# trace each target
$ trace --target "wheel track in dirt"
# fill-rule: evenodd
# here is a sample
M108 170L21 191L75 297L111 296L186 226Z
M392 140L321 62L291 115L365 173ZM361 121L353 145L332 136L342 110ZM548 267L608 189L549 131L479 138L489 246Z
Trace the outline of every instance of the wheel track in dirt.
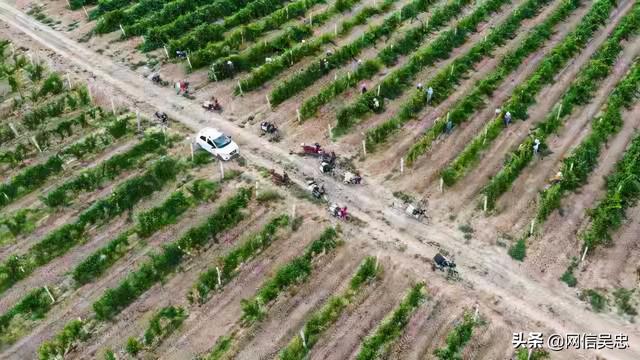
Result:
M473 244L464 244L444 226L436 224L421 226L381 205L390 203L392 197L386 190L374 184L367 185L368 191L344 188L332 180L325 179L330 193L341 195L343 200L355 211L355 215L369 222L369 232L386 239L391 232L402 238L407 251L431 258L438 250L415 240L423 238L436 239L448 245L461 248L457 254L465 279L473 283L477 291L493 293L521 313L559 331L573 331L577 329L591 332L618 331L624 325L618 320L589 313L575 307L575 297L567 292L549 288L525 275L503 252ZM72 61L78 66L94 72L102 79L131 98L136 105L142 105L150 114L152 109L159 109L193 129L198 129L208 121L201 112L188 109L194 104L185 99L176 97L170 89L158 89L124 67L116 65L110 60L83 48L64 36L29 18L8 4L2 3L0 7L0 19L24 32L32 38ZM270 167L286 158L298 168L298 173L317 174L316 166L308 161L288 156L288 152L230 124L218 116L209 117L208 123L216 125L223 131L235 136L240 145L255 144L244 148L255 148L255 152L246 154L247 159L254 164ZM599 351L610 358L633 359L640 357L640 331L627 328L631 346L631 352ZM391 225L367 215L373 212L382 213ZM543 310L550 307L554 309L553 313ZM404 228L404 233L397 233L399 227ZM407 255L395 254L401 259ZM296 173L294 180L301 181ZM174 110L182 108L182 114Z

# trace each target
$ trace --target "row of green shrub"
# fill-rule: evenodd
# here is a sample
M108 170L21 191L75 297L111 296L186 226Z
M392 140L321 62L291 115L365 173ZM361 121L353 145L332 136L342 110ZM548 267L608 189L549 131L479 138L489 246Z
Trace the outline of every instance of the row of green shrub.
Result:
M91 13L90 17L97 20L94 30L97 34L102 34L118 30L120 25L126 26L141 20L147 16L150 16L162 10L164 6L170 4L165 0L142 0L125 8L120 8L103 14L99 14L95 12Z
M45 289L43 287L32 290L0 317L0 332L4 332L7 331L11 324L12 319L18 315L31 319L38 319L43 317L50 309L52 305L52 301Z
M162 189L163 185L174 179L182 166L175 159L166 157L156 161L148 171L121 184L108 196L96 201L87 209L82 212L76 221L64 225L49 233L24 254L18 255L12 255L0 265L0 293L5 291L22 279L26 278L37 268L46 264L53 259L64 254L70 249L86 239L86 232L90 226L102 223L133 208L133 206L156 191Z
M100 321L110 319L119 313L155 284L159 282L178 268L191 251L200 249L223 232L238 224L244 217L242 210L248 205L252 195L251 189L241 188L237 193L222 205L202 224L192 228L178 240L172 243L164 245L161 252L151 255L151 259L143 264L136 270L128 275L117 287L108 289L93 305L96 316Z
M388 10L397 0L386 0L377 6L366 6L360 10L354 16L343 21L338 28L338 34L330 33L325 33L318 37L308 42L301 43L287 49L271 61L253 70L247 78L241 80L242 91L250 91L258 88L267 82L290 68L294 64L299 62L306 57L316 55L323 47L337 38L346 35L353 27L364 24L373 16L386 13ZM235 91L237 95L240 89L236 87ZM210 79L214 76L210 71ZM275 102L271 105L277 105Z
M29 130L34 130L50 118L56 117L69 111L75 110L81 107L88 106L90 103L90 99L87 88L83 86L84 87L78 87L71 92L67 93L60 97L56 98L49 102L38 107L23 115L22 120L22 124Z
M468 93L451 107L448 113L449 119L453 125L459 125L470 119L475 112L486 105L485 100L489 98L502 82L522 64L528 56L539 50L554 33L553 28L567 19L580 5L583 0L563 0L557 8L541 23L534 27L515 49L510 51L500 59L498 66L483 78L475 82ZM407 164L412 165L416 160L430 149L434 140L446 131L446 121L441 120L434 123L409 150L406 155ZM440 95L434 91L435 101L440 101Z
M588 43L600 27L608 21L610 12L615 8L615 2L611 0L597 0L586 15L582 19L577 28L568 35L546 55L526 81L518 85L510 98L502 108L502 113L487 124L483 132L475 137L456 158L441 170L441 175L446 185L451 186L467 173L469 169L479 162L482 150L488 148L504 129L503 117L506 112L510 112L514 119L527 119L527 109L535 103L535 97L545 86L553 82L556 75L562 71L570 60L576 56Z
M136 216L136 227L125 230L105 246L97 250L72 270L72 277L79 286L93 281L103 275L112 265L126 254L132 244L132 236L137 236L138 239L147 238L169 225L176 223L180 217L192 206L203 201L213 201L220 194L220 183L199 179L194 182L189 190L192 195L188 196L181 190L174 191L163 203L158 206L142 212Z
M312 264L312 260L318 255L332 250L338 245L337 236L337 231L333 228L327 228L320 237L310 244L302 255L292 260L278 269L273 277L267 280L260 288L252 298L240 300L243 312L242 320L246 323L253 323L262 319L266 314L265 306L277 298L281 292L298 283L306 281L309 277L313 269Z
M61 157L57 155L52 155L45 163L34 165L23 170L12 178L7 182L0 185L0 208L4 207L19 198L39 187L52 176L59 173L63 170L63 161Z
M535 156L533 151L534 141L540 140L540 150L546 147L546 140L562 128L566 119L572 114L575 107L589 103L605 78L610 74L616 62L624 47L623 43L640 30L640 3L637 3L630 13L626 15L614 30L613 34L603 43L587 64L583 67L552 111L547 116L544 121L538 123L525 140L514 150L508 154L502 167L496 175L491 178L482 191L487 199L487 208L493 209L498 198L504 193L510 189L511 185Z
M582 235L585 246L592 250L598 245L611 243L611 232L615 230L621 226L626 218L625 214L627 209L633 207L637 202L640 197L640 136L636 136L620 161L617 162L614 172L606 177L606 186L607 192L594 208L588 211L591 222L588 228Z
M302 329L302 334L304 334L304 340L298 335L293 338L280 352L279 357L282 360L301 360L305 359L322 334L334 323L338 320L344 311L354 300L366 284L376 279L380 274L382 270L377 263L377 259L373 257L366 257L359 266L356 272L350 281L349 286L342 294L330 297L321 308L313 313Z
M228 12L227 16L221 21L217 22L189 14L181 16L173 22L163 26L151 28L147 33L146 41L143 45L143 50L148 51L160 47L164 43L168 43L173 39L179 38L178 42L185 47L175 48L175 44L168 44L173 50L190 50L199 49L213 41L219 41L226 37L225 32L237 26L250 23L254 20L272 13L286 4L286 0L256 0L244 4L233 12ZM207 66L211 61L200 62L200 51L191 55L191 61L194 67ZM210 17L211 11L206 11L206 17Z
M187 311L183 307L168 306L161 309L153 315L153 316L149 321L149 325L143 336L144 344L148 347L156 346L164 339L173 333L182 323L186 319L188 315Z
M488 57L492 57L494 51L516 36L521 27L524 20L531 19L538 15L542 8L549 4L550 0L528 0L514 10L507 19L492 29L483 41L479 42L463 55L455 59L448 67L441 70L425 84L424 88L432 88L434 96L429 101L428 96L423 89L419 89L403 104L395 116L371 129L366 132L367 151L373 151L375 146L386 141L402 127L408 121L416 118L427 105L434 106L448 97L465 77L469 74L480 61Z
M45 204L50 207L55 207L68 204L70 199L75 198L80 192L89 192L99 188L107 181L113 180L122 173L139 165L141 160L151 155L161 154L165 154L167 147L171 145L171 141L161 132L156 132L148 135L140 142L127 151L113 156L90 169L83 171L73 178L65 182L47 193L42 199Z
M226 19L222 25L216 24L206 25L198 31L194 31L178 41L186 49L199 49L193 53L190 60L193 67L198 68L209 65L221 57L230 55L232 51L239 49L245 41L254 41L269 31L278 29L293 18L304 16L311 7L325 2L325 0L299 0L289 3L278 0L273 0L271 6L251 16L241 16L240 12ZM223 32L239 25L244 25L227 34ZM251 20L264 16L260 21L251 22ZM170 46L174 49L177 45L172 42ZM236 19L247 18L242 21ZM245 10L249 11L249 7Z
M337 238L338 235L334 228L326 228L319 238L313 241L306 249L302 255L290 261L286 264L280 267L272 277L266 280L253 297L249 299L242 299L241 304L243 312L242 320L245 325L250 325L263 319L266 314L265 306L270 302L276 299L280 293L308 279L312 271L312 260L318 255L335 249L339 244ZM218 360L231 357L231 352L237 342L236 333L220 337L205 358L208 360Z
M290 49L295 46L302 46L307 44L300 41L313 36L313 29L321 26L332 17L345 11L351 10L360 0L340 0L318 14L313 14L312 22L308 24L305 22L289 26L279 35L271 39L266 39L253 45L241 53L228 55L221 58L213 62L209 69L209 79L217 81L235 76L235 74L244 71L249 71L255 67L265 64L266 58L283 53L283 49ZM219 54L221 55L237 48L231 46L239 44L227 44L230 39L227 39L221 43L222 49ZM333 38L336 36L329 36L323 35L319 39ZM250 36L251 40L255 39L259 33ZM233 64L233 68L227 66L228 61ZM262 26L263 30L268 30L267 26ZM268 17L273 17L278 12L275 13ZM277 57L271 61L278 61ZM259 23L265 23L266 19ZM249 35L248 31L244 36Z
M453 0L434 9L427 21L420 26L409 30L400 38L381 51L376 58L365 61L352 73L340 77L321 89L319 93L304 101L301 107L301 119L307 119L315 115L318 109L348 89L356 86L366 79L370 79L384 67L385 61L391 54L406 55L415 51L425 40L431 34L447 24L450 20L460 15L464 7L469 4L470 0ZM392 22L407 18L405 11L402 11L402 17L399 17L400 11L387 19ZM373 93L377 95L377 88L373 87ZM396 30L394 26L391 31L388 36ZM373 46L373 42L367 46ZM304 78L299 81L304 82Z
M428 11L435 1L429 0L414 0L409 3L397 11L387 16L381 24L370 28L359 37L350 43L341 47L331 55L322 58L318 61L315 61L301 72L295 74L278 85L270 94L270 100L273 105L277 105L306 89L318 80L330 72L341 67L356 58L365 49L375 45L381 38L389 38L405 21L415 19L419 14ZM389 1L388 5L389 7L393 4Z
M89 332L85 329L89 324L79 318L68 322L60 333L56 334L54 338L43 343L38 350L38 358L41 360L50 360L63 358L74 345L85 340L89 337Z
M378 358L382 355L381 352L391 343L400 337L404 328L408 323L411 316L419 306L423 303L426 298L426 286L424 282L420 282L412 287L403 300L389 316L379 325L375 331L364 340L356 357L357 360L373 360Z
M289 224L290 220L288 215L281 215L274 218L270 221L258 232L252 235L244 242L219 259L218 263L220 267L212 267L201 274L189 295L189 300L193 302L196 298L199 303L206 302L211 291L217 290L224 286L236 276L238 268L247 261L253 258L270 246L273 241L277 239L277 231Z
M128 7L129 5L133 3L133 0L70 0L71 8L73 9L77 9L85 5L92 5L97 3L97 7L91 10L90 18L94 19L105 13L119 9Z
M450 29L441 33L437 38L411 55L406 64L388 74L378 85L381 90L370 91L362 95L352 104L341 109L337 115L337 124L333 135L340 135L345 133L361 119L371 112L384 112L385 99L394 99L402 95L406 89L414 86L413 81L416 75L426 67L433 65L437 61L449 58L452 50L466 42L471 34L477 31L480 24L497 12L506 4L509 0L489 0L480 5L471 13L462 19ZM377 98L379 104L377 108L373 105Z
M559 208L562 199L568 191L575 191L587 183L588 178L598 164L598 159L603 147L610 138L621 130L623 123L622 110L630 107L637 101L640 94L640 62L636 61L624 78L617 85L608 98L601 115L592 120L590 132L562 163L561 170L563 178L560 182L552 185L547 189L542 191L536 217L539 223L543 223L553 211Z
M95 107L84 110L80 113L65 117L53 126L38 131L34 136L35 140L42 150L44 150L49 147L54 139L60 141L67 139L72 136L79 129L86 129L89 125L89 120L96 120L101 110ZM34 144L28 139L23 139L18 144L11 149L0 153L0 163L5 163L12 167L16 167L21 164L25 160L33 157L39 152Z
M478 324L471 314L465 313L462 322L455 326L455 328L447 335L446 344L444 347L435 350L434 354L438 360L454 360L461 359L463 349L472 337L474 328Z

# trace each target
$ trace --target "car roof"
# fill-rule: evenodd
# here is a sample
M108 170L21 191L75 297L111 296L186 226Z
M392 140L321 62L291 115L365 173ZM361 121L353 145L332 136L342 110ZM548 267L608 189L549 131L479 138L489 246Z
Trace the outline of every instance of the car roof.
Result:
M204 128L199 131L199 135L202 135L207 137L216 138L223 134L218 130L214 128Z

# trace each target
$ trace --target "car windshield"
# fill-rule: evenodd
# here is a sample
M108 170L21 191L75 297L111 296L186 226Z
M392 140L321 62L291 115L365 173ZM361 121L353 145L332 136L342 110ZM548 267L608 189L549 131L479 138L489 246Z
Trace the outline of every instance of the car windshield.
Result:
M223 148L228 145L231 141L231 139L225 135L222 135L217 138L213 140L215 144L216 148Z

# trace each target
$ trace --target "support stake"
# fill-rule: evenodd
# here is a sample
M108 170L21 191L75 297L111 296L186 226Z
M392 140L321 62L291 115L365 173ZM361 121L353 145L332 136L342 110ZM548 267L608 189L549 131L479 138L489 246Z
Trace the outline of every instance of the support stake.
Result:
M297 119L300 124L301 122L301 116L299 108L297 108L296 111Z
M381 88L380 84L379 86L378 84L377 91L377 96L380 96Z
M136 110L136 117L137 127L137 131L140 132L141 130L141 123L140 119L139 112L140 111Z
M194 160L194 152L193 143L191 140L190 145L190 149L192 163Z
M214 81L218 82L216 81L218 81L217 76L215 70L215 64L212 64L212 74L214 78Z
M224 170L223 161L220 160L219 163L220 169L221 179L224 179Z
M193 70L192 63L191 63L189 55L187 55L187 58L188 64L190 68L190 70Z
M243 90L241 85L241 81L240 83L239 79L237 83L240 95L241 96L243 96Z
M222 286L221 279L221 271L220 273L219 267L216 266L217 278L218 287L220 288Z
M169 58L169 55L166 45L163 46L166 57Z
M270 110L272 110L272 106L268 95L265 95L268 105Z
M44 288L46 292L50 298L52 302L53 303L57 302L56 301L52 294L48 288L48 286L44 286Z
M302 328L300 331L300 335L304 349L305 348L306 350L307 346L305 338L304 331Z
M332 139L333 137L332 132L332 128L330 124L328 124L328 129L329 139Z
M534 219L536 218L532 219L530 226L530 233L529 231L530 236L533 235L534 227L535 227L536 219Z
M35 146L38 150L39 152L43 152L42 151L40 147L35 138L35 136L33 136L32 135L31 140Z
M484 203L483 208L484 212L486 212L488 207L488 197L486 194L484 197Z
M68 72L67 73L66 75L69 88L70 89L72 88L72 84L70 76Z
M9 122L9 126L12 131L17 139L18 136L19 138L19 134L16 129L13 123Z
M116 115L115 106L113 98L111 98L111 103L112 111L113 115Z
M444 182L443 178L440 178L439 189L442 194L444 191Z
M586 246L581 259L581 262L583 262L586 256L588 250L588 246Z
M89 18L89 15L87 11L85 6L83 6L83 10L87 18Z
M338 35L338 31L337 24L338 23L334 24L334 35L336 36Z
M362 140L363 153L366 158L367 153L366 146L366 141L364 140Z
M123 24L119 24L119 26L124 37L126 37L126 34L124 29L122 25ZM86 10L85 11L86 13Z
M295 202L292 206L292 214L291 218L294 220L295 220L296 214L296 206Z
M404 171L404 160L403 156L400 160L400 172L403 173Z

